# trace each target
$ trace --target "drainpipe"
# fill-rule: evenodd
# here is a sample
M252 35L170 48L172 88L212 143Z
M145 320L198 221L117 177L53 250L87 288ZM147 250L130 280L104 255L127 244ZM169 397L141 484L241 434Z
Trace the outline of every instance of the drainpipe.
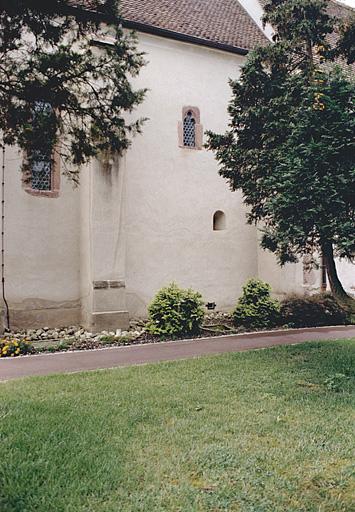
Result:
M320 265L321 273L321 291L322 293L326 292L327 288L327 273L326 268L324 255L322 255L321 258L321 267Z
M2 148L2 173L1 196L1 274L2 290L2 294L3 302L5 306L5 310L6 328L10 330L10 323L9 308L8 303L6 299L5 288L5 255L4 251L5 247L4 237L5 233L5 146L3 143Z

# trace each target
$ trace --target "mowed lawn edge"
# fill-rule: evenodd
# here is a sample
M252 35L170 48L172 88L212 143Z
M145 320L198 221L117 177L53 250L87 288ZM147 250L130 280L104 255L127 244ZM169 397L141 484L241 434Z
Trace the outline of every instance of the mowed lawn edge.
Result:
M0 384L0 510L6 512L90 511L94 512L133 511L294 511L351 511L354 498L353 448L354 444L354 376L355 344L354 340L318 342L188 360L82 373L29 378Z

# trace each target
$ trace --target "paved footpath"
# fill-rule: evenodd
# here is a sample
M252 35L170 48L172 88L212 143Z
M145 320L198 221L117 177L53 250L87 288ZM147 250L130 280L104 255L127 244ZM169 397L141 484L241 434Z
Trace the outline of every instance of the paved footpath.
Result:
M60 373L68 373L143 364L156 362L186 359L208 355L259 349L275 346L296 344L308 341L346 339L355 338L355 326L340 326L334 327L304 329L243 334L187 340L109 348L93 350L34 355L15 358L8 358L0 359L0 381L35 375L44 375Z

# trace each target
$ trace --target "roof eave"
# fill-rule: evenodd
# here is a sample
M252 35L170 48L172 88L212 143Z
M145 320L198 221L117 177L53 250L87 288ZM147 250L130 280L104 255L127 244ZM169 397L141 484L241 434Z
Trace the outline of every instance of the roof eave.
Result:
M136 31L150 34L166 38L215 49L244 56L248 54L250 50L245 48L242 48L201 38L178 32L143 23L133 21L125 19L123 19L123 26L128 29Z

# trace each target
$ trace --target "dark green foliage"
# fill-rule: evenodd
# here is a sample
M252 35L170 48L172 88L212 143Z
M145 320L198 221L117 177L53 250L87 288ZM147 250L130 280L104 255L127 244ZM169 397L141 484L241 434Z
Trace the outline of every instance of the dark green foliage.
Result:
M130 136L139 131L143 120L129 122L126 115L143 100L145 90L133 90L129 78L137 75L144 62L143 55L136 50L136 37L123 33L117 0L93 0L86 2L67 0L3 0L0 7L0 126L5 144L18 145L26 155L25 170L31 167L31 161L39 151L47 157L61 156L64 170L73 180L78 181L77 168L102 152L122 153L130 144ZM110 46L100 47L94 41L110 40ZM90 11L82 8L90 4Z
M347 60L347 64L353 64L355 61L355 14L353 14L352 18L342 24L340 28L340 35L336 51L336 55L343 55Z
M243 294L239 299L236 307L233 313L234 322L236 326L242 326L249 329L258 329L274 327L279 323L280 315L280 306L279 302L271 297L271 289L270 285L258 279L250 279L243 288Z
M355 176L354 157L355 151L354 84L340 68L333 65L333 55L326 38L338 23L327 14L327 0L268 0L265 21L271 22L276 32L274 44L256 50L250 55L238 81L231 81L232 97L229 107L230 123L228 132L223 135L209 133L208 148L215 152L220 168L220 173L228 182L232 190L242 190L245 204L249 207L248 223L262 223L262 247L275 253L280 264L297 261L304 256L316 259L323 252L332 291L346 298L333 264L335 256L353 260L355 252Z
M266 0L264 21L270 23L276 30L274 41L286 41L295 43L300 47L296 50L305 49L304 43L310 39L314 45L323 44L326 35L332 33L335 27L336 21L329 16L326 11L328 0Z
M281 314L283 322L291 327L309 327L339 325L344 325L347 321L347 314L331 294L318 294L311 296L304 296L292 295L288 297L281 302Z
M169 335L176 336L184 334L192 334L200 331L204 317L203 301L201 294L190 289L180 289L174 282L168 286L163 288L158 292L148 308L149 318L148 329L150 333L162 336Z

